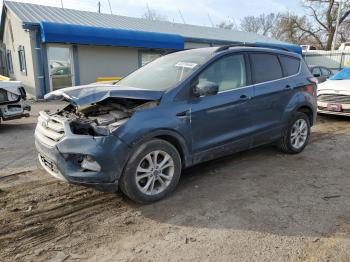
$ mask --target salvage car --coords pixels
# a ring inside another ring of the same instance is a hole
[[[282,50],[242,46],[222,46],[182,51],[166,55],[146,65],[113,85],[93,85],[73,87],[54,91],[46,96],[47,99],[64,99],[70,103],[65,109],[54,113],[40,112],[35,134],[35,140],[40,166],[50,174],[60,179],[73,183],[91,186],[108,191],[116,191],[118,187],[132,200],[143,203],[160,200],[173,191],[179,180],[182,169],[216,158],[265,144],[274,143],[284,152],[292,154],[300,153],[308,143],[311,126],[315,123],[316,111],[316,82],[300,55]]]
[[[0,122],[19,118],[24,117],[29,117],[29,112],[31,108],[25,101],[26,99],[26,94],[25,90],[22,86],[20,81],[2,80],[4,81],[0,81]]]
[[[323,114],[327,114],[340,115],[350,116],[350,67],[346,67],[340,71],[324,83],[318,85],[318,112]]]

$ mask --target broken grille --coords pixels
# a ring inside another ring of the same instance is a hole
[[[329,94],[323,94],[325,95],[319,95],[318,97],[318,101],[323,102],[332,103],[349,104],[350,104],[350,96],[348,95]]]
[[[65,136],[63,121],[60,119],[54,116],[50,116],[46,113],[44,112],[40,112],[39,115],[36,131],[36,135],[40,141],[41,140],[44,143],[50,146],[53,146]]]

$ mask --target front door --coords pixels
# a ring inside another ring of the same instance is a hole
[[[50,86],[51,91],[67,87],[73,86],[74,80],[73,78],[72,57],[71,47],[62,45],[49,45],[47,51],[48,49],[48,64],[49,68]]]
[[[252,125],[250,115],[250,101],[253,95],[253,87],[247,85],[246,66],[245,54],[231,54],[216,61],[207,67],[198,77],[198,81],[206,81],[213,82],[219,85],[219,93],[211,96],[200,97],[192,101],[191,110],[192,148],[194,156],[194,162],[200,162],[233,152],[242,150],[250,147],[251,138],[250,137],[250,126]]]

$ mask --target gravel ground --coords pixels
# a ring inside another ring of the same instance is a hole
[[[321,116],[313,130],[310,143],[303,153],[296,155],[286,155],[269,146],[237,154],[196,166],[185,171],[175,192],[165,200],[149,205],[136,205],[119,194],[104,193],[58,181],[36,170],[36,156],[33,144],[33,135],[38,109],[60,107],[64,105],[55,103],[34,103],[32,117],[3,123],[0,127],[0,214],[0,255],[3,261],[216,261],[350,261],[350,176],[349,152],[350,142],[350,119]]]

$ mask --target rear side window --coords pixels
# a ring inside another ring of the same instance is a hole
[[[258,53],[260,54],[252,54],[250,55],[252,64],[252,70],[255,83],[260,83],[278,79],[283,77],[282,69],[279,61],[277,56],[278,55]]]
[[[289,76],[297,74],[299,71],[300,64],[300,60],[299,59],[287,56],[280,56],[280,60],[284,70],[285,74],[285,76]]]

